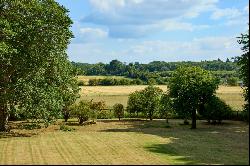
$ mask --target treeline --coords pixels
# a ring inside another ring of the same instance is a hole
[[[118,85],[141,84],[166,84],[171,76],[174,70],[181,66],[195,66],[203,68],[203,69],[211,71],[216,77],[220,79],[221,84],[227,84],[232,82],[233,79],[234,83],[232,84],[237,84],[237,81],[239,81],[238,67],[236,63],[231,61],[228,58],[225,63],[219,59],[218,60],[208,61],[194,62],[188,61],[178,62],[174,62],[154,61],[147,64],[141,64],[138,62],[126,64],[121,62],[117,60],[112,60],[109,64],[100,63],[92,64],[71,62],[77,69],[79,75],[94,75],[111,76],[109,75],[116,76],[124,76],[128,78],[137,79],[137,83],[135,82],[128,83],[127,79],[125,84],[118,84],[113,80],[113,83],[109,83],[108,85]],[[93,82],[103,82],[99,80],[93,80]],[[139,79],[142,82],[138,82]],[[97,85],[103,85],[101,83]],[[107,81],[106,79],[102,81]],[[112,82],[110,79],[109,82]]]

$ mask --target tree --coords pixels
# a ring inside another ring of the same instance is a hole
[[[95,111],[91,110],[91,103],[87,101],[83,100],[82,100],[77,104],[73,105],[71,109],[72,109],[72,114],[78,117],[79,124],[81,125],[84,123],[82,122],[88,121],[92,116],[93,118],[94,112]]]
[[[205,103],[214,95],[216,90],[218,87],[218,80],[209,72],[200,68],[201,67],[180,67],[173,73],[173,77],[169,80],[169,92],[170,96],[174,98],[174,105],[181,108],[182,109],[176,109],[176,111],[183,113],[188,116],[193,118],[192,119],[192,129],[196,129],[196,112],[199,111],[203,112]]]
[[[212,119],[212,123],[214,124],[219,123],[219,125],[222,121],[224,119],[228,118],[232,112],[232,110],[230,106],[228,105],[218,97],[216,96],[212,96],[209,101],[205,104],[205,108],[203,112],[200,112],[201,115],[208,120],[209,124],[210,123]]]
[[[120,118],[124,117],[124,106],[122,104],[118,103],[114,105],[113,108],[115,117],[119,118],[119,122],[120,120]]]
[[[142,96],[143,98],[141,91],[136,91],[132,93],[131,93],[128,98],[127,107],[127,111],[130,113],[136,113],[137,115],[138,118],[138,113],[143,112],[143,107],[142,103],[143,101]]]
[[[249,29],[248,32],[245,34],[241,34],[241,37],[237,37],[239,38],[238,43],[242,45],[243,45],[241,49],[243,52],[242,56],[236,57],[237,63],[240,67],[240,76],[242,79],[245,86],[244,91],[244,96],[246,103],[244,107],[245,112],[247,113],[248,117],[247,119],[249,120]]]
[[[149,85],[151,86],[146,87],[145,89],[141,91],[142,95],[141,101],[142,99],[142,105],[143,111],[151,121],[152,121],[154,113],[160,110],[160,104],[161,96],[163,92],[160,88],[156,87]]]
[[[0,22],[0,95],[0,131],[7,130],[7,126],[10,108],[14,108],[24,113],[29,118],[41,119],[47,124],[52,120],[61,115],[61,110],[65,105],[64,101],[69,100],[63,97],[65,93],[70,94],[73,90],[74,82],[72,77],[75,75],[70,70],[71,63],[67,60],[66,49],[73,35],[69,29],[72,22],[67,14],[68,10],[53,0],[32,0],[28,1],[24,0],[15,1],[1,0],[0,9],[0,13],[1,17]]]
[[[168,93],[164,93],[161,97],[160,102],[160,109],[159,109],[161,116],[165,118],[167,123],[168,123],[168,115],[173,112],[173,102],[169,94]]]

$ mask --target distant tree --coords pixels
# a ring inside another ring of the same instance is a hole
[[[248,117],[247,119],[249,120],[249,29],[248,32],[245,34],[241,34],[241,37],[237,37],[239,38],[238,43],[242,45],[243,45],[241,49],[242,49],[243,53],[241,56],[237,57],[236,56],[237,63],[240,67],[240,76],[242,79],[245,86],[244,91],[244,96],[246,103],[244,107],[245,112],[247,113]]]
[[[118,103],[114,105],[113,108],[114,113],[115,117],[119,118],[119,122],[121,118],[124,117],[124,106],[122,104]]]
[[[199,67],[179,67],[174,73],[172,78],[169,80],[169,84],[168,84],[170,96],[174,98],[174,105],[179,107],[180,105],[181,109],[177,109],[177,111],[186,112],[185,114],[192,117],[192,129],[196,129],[196,112],[199,111],[203,112],[205,103],[214,95],[216,90],[218,87],[218,82],[214,76],[210,73],[208,71],[204,70]]]
[[[230,62],[229,58],[227,58],[226,61],[226,63]]]
[[[73,37],[70,27],[72,22],[68,15],[68,10],[53,0],[20,0],[16,1],[6,0],[1,0],[0,7],[0,68],[0,131],[7,130],[8,119],[10,109],[13,108],[20,111],[28,118],[42,120],[47,125],[54,119],[61,115],[62,109],[65,105],[64,101],[69,100],[64,95],[68,96],[71,92],[75,81],[71,81],[74,75],[69,68],[71,65],[67,59],[66,50],[71,38]]]
[[[148,78],[148,85],[156,85],[157,83],[155,79],[154,78],[150,78],[149,80]]]

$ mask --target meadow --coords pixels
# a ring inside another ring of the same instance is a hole
[[[82,85],[80,95],[81,93],[81,99],[98,101],[102,100],[106,102],[106,104],[110,107],[114,105],[116,103],[121,103],[126,107],[129,94],[135,91],[144,89],[147,85],[131,85],[129,86],[83,86]],[[243,105],[244,105],[244,99],[242,95],[243,91],[243,89],[239,86],[219,86],[218,91],[217,89],[216,94],[228,104],[235,110],[241,110]],[[157,87],[161,88],[163,91],[167,91],[167,86],[165,85],[158,85]]]
[[[197,130],[191,130],[190,126],[180,125],[183,121],[181,120],[169,120],[171,127],[167,129],[165,120],[144,121],[142,120],[97,120],[97,124],[82,126],[78,126],[76,119],[70,119],[70,125],[76,130],[69,132],[59,130],[62,120],[58,120],[57,123],[46,128],[30,130],[19,127],[25,124],[25,122],[11,122],[12,130],[10,133],[0,133],[0,164],[96,164],[190,164],[249,164],[249,125],[243,122],[235,121],[224,121],[223,125],[209,125],[204,121],[197,121]]]

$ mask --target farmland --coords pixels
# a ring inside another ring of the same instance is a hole
[[[145,85],[134,85],[132,86],[83,86],[82,85],[80,94],[82,99],[90,100],[92,99],[95,101],[104,100],[108,106],[112,106],[116,103],[121,103],[126,106],[127,105],[128,95],[133,92],[137,90],[141,90],[145,88],[147,86]],[[217,91],[217,95],[233,108],[233,109],[238,110],[242,109],[242,105],[244,104],[244,99],[242,95],[243,91],[241,87],[237,86],[219,86],[219,88]],[[160,85],[156,86],[158,87],[165,91],[167,90],[167,86],[165,85]]]
[[[64,132],[58,129],[63,120],[58,120],[57,124],[49,126],[48,128],[29,130],[14,128],[19,124],[23,123],[17,122],[10,124],[13,128],[11,133],[5,134],[0,134],[0,164],[248,164],[249,162],[249,125],[243,122],[231,121],[227,121],[222,125],[208,125],[203,121],[198,121],[198,130],[190,130],[190,126],[179,125],[183,120],[170,120],[171,128],[165,128],[165,120],[154,120],[154,122],[125,120],[121,121],[113,120],[98,120],[97,124],[85,126],[72,125],[77,130],[70,132]],[[77,123],[75,119],[71,119],[70,123]]]

